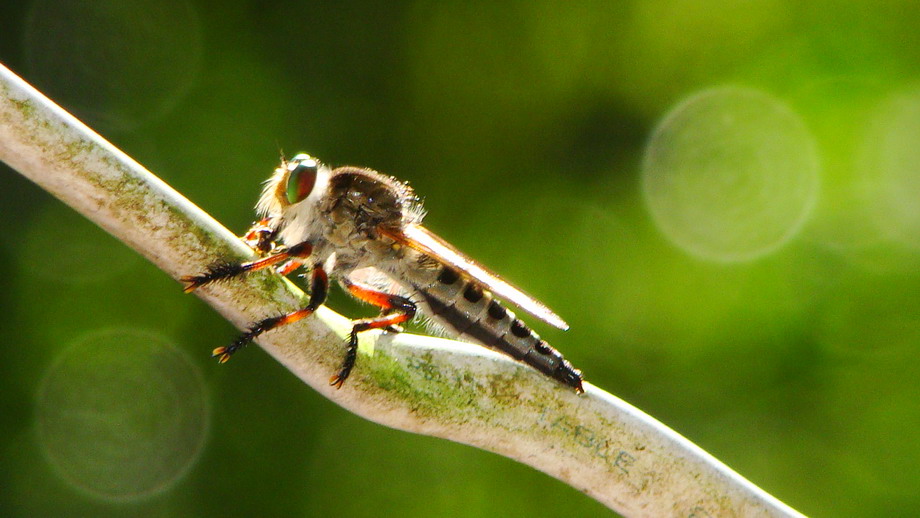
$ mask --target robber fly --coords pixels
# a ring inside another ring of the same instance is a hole
[[[267,182],[256,207],[262,218],[243,238],[261,257],[248,263],[216,263],[200,275],[183,277],[186,293],[206,284],[273,267],[284,276],[305,265],[310,268],[310,297],[306,307],[287,314],[267,318],[255,323],[231,345],[214,349],[213,354],[221,363],[261,334],[311,315],[326,299],[330,277],[335,278],[350,295],[382,309],[380,317],[354,320],[341,369],[330,378],[330,384],[341,388],[356,363],[359,333],[373,329],[399,330],[398,326],[420,312],[455,336],[504,353],[582,393],[582,374],[499,301],[504,299],[557,328],[568,329],[568,325],[550,309],[470,259],[420,224],[424,214],[420,202],[407,184],[372,170],[347,166],[334,169],[303,153],[288,161],[284,160]]]

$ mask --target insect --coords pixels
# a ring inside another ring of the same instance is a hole
[[[346,166],[333,169],[305,153],[283,161],[265,184],[256,208],[262,217],[242,239],[261,256],[252,262],[213,264],[200,275],[182,277],[186,293],[211,282],[221,281],[271,267],[286,276],[303,265],[310,269],[310,296],[307,306],[293,312],[257,321],[232,344],[214,349],[213,354],[221,363],[263,333],[310,316],[326,299],[330,276],[355,298],[381,308],[380,317],[354,320],[340,370],[330,378],[330,384],[340,389],[356,364],[359,333],[373,329],[399,330],[398,326],[421,313],[456,337],[499,351],[582,393],[582,374],[500,302],[502,298],[557,328],[568,329],[568,324],[546,306],[490,272],[420,224],[424,214],[421,203],[407,184],[369,169]]]

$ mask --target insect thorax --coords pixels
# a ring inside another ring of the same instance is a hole
[[[410,188],[401,182],[370,170],[351,167],[344,167],[334,170],[328,189],[328,196],[320,211],[320,216],[326,224],[322,230],[322,237],[344,262],[351,262],[356,266],[364,261],[365,256],[377,256],[389,253],[388,249],[391,243],[381,239],[378,231],[379,227],[398,228],[414,217],[412,212],[415,198]]]

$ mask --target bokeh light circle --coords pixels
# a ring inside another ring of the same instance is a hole
[[[65,351],[48,370],[39,388],[36,406],[36,424],[41,449],[56,473],[73,486],[95,497],[107,500],[133,500],[158,493],[172,486],[196,461],[204,443],[209,423],[209,413],[202,376],[186,355],[158,335],[130,330],[105,330],[89,335]]]
[[[31,3],[24,29],[24,46],[30,69],[30,80],[46,94],[95,127],[110,131],[129,130],[166,114],[178,104],[198,77],[203,49],[200,23],[194,6],[187,0],[164,0],[153,2],[138,0],[37,0]]]
[[[737,87],[721,87],[703,91],[682,102],[660,123],[647,146],[643,166],[643,186],[645,198],[654,220],[666,237],[682,249],[702,259],[724,262],[752,260],[775,250],[800,230],[816,200],[819,187],[817,149],[812,136],[799,116],[780,100],[759,90]]]

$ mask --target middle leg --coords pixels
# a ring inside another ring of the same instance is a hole
[[[298,321],[314,313],[318,307],[325,302],[328,291],[328,277],[321,265],[316,265],[312,271],[310,299],[306,307],[284,315],[266,318],[252,325],[249,330],[228,346],[215,348],[212,353],[212,357],[217,357],[220,363],[224,363],[229,360],[233,353],[247,345],[261,334],[277,327]]]

